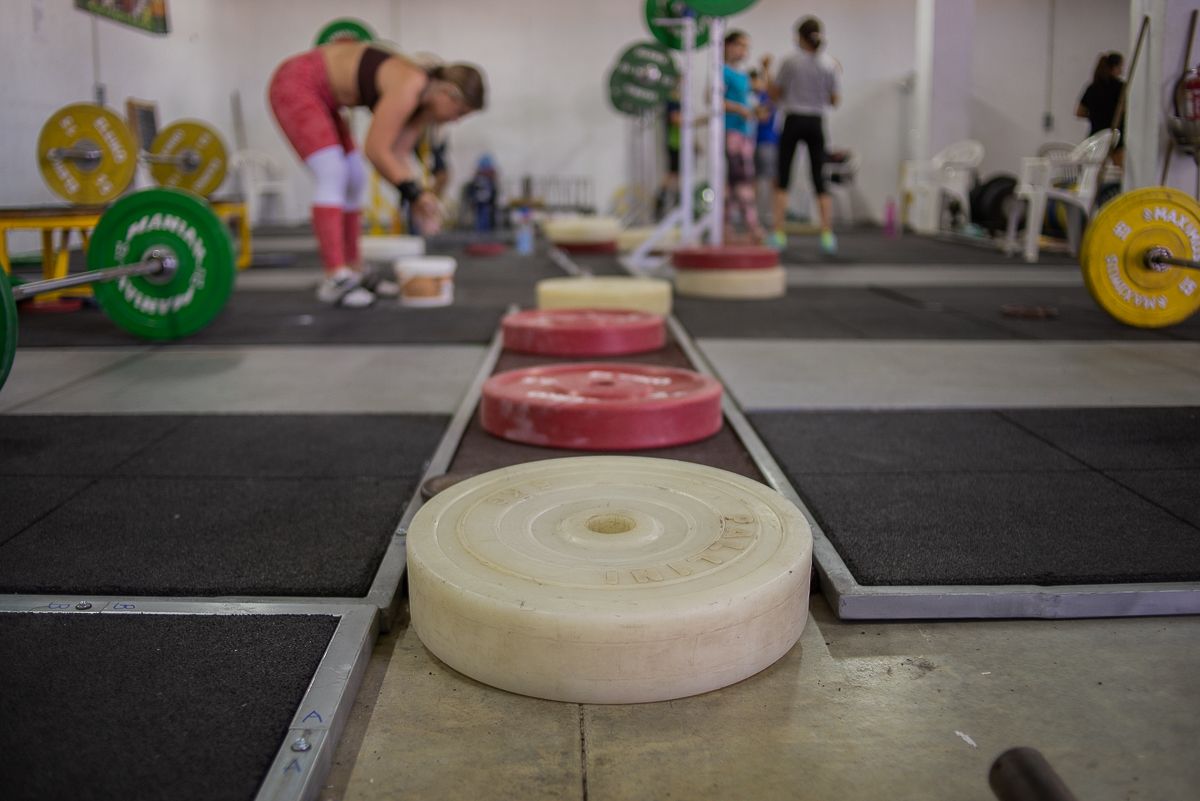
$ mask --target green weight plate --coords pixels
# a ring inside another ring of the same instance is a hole
[[[645,0],[645,18],[649,31],[661,43],[675,50],[683,50],[682,29],[679,25],[662,24],[661,20],[681,19],[689,9],[689,5],[681,0]],[[698,15],[695,47],[699,48],[707,44],[710,36],[708,17]]]
[[[698,13],[710,16],[727,17],[742,12],[754,4],[758,0],[687,0],[687,5]]]
[[[7,274],[0,268],[0,389],[4,384],[12,367],[17,345],[17,334],[18,328],[16,307]]]
[[[94,285],[97,303],[119,328],[140,337],[159,341],[190,335],[208,325],[222,311],[232,291],[236,272],[233,247],[228,231],[202,198],[183,190],[160,188],[143,190],[123,197],[106,211],[94,230],[88,252],[88,265],[93,269],[141,262],[157,250],[175,256],[179,268],[171,276],[137,276]]]
[[[634,116],[648,111],[654,104],[648,104],[625,92],[625,85],[619,81],[617,74],[613,72],[610,76],[609,85],[609,96],[610,102],[615,109],[621,113]]]
[[[672,51],[667,47],[656,42],[636,43],[626,49],[616,63],[610,77],[610,98],[615,108],[624,113],[638,113],[659,108],[678,87],[679,73]]]
[[[376,37],[373,31],[365,22],[352,18],[339,18],[330,22],[320,30],[315,40],[315,45],[320,45],[335,41],[345,40],[356,41],[373,41]]]

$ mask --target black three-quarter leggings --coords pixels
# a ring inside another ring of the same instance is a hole
[[[821,195],[827,192],[822,168],[826,159],[826,151],[822,117],[813,115],[787,114],[780,137],[777,167],[776,186],[781,189],[787,189],[789,184],[793,160],[797,146],[802,140],[807,146],[813,186],[816,194]]]

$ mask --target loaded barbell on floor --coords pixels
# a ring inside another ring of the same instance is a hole
[[[189,336],[212,322],[224,308],[232,291],[236,272],[233,245],[226,227],[202,198],[180,189],[159,188],[139,191],[121,198],[103,214],[91,235],[87,253],[89,270],[62,278],[11,285],[0,270],[0,387],[7,377],[17,346],[16,301],[74,286],[94,284],[95,297],[102,310],[118,327],[142,339],[165,340]]]
[[[1160,328],[1183,322],[1200,308],[1200,276],[1192,272],[1200,269],[1200,204],[1181,191],[1166,187],[1147,187],[1122,194],[1104,206],[1086,229],[1080,251],[1080,260],[1086,286],[1097,303],[1116,320],[1135,327]]]
[[[95,205],[107,203],[125,192],[133,181],[136,168],[137,148],[133,133],[116,113],[102,106],[87,103],[69,105],[55,112],[42,127],[38,142],[39,168],[48,187],[65,200],[78,204]],[[142,159],[150,165],[151,176],[159,185],[185,189],[206,196],[215,191],[224,179],[228,161],[226,148],[217,132],[209,126],[196,120],[184,120],[169,125],[157,134]]]
[[[134,276],[153,276],[156,281],[167,282],[178,268],[178,259],[168,251],[155,249],[145,254],[143,260],[131,265],[109,267],[71,275],[62,278],[23,283],[11,289],[14,301],[18,302],[40,294],[56,291],[73,287]]]

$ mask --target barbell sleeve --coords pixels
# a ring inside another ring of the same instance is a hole
[[[13,299],[19,301],[40,294],[100,282],[116,280],[126,277],[158,274],[175,269],[176,263],[173,256],[153,256],[134,264],[86,271],[59,278],[24,283],[12,287]]]
[[[1200,270],[1200,261],[1191,260],[1170,256],[1151,255],[1148,260],[1155,264],[1176,266],[1188,269]]]
[[[199,156],[193,151],[185,151],[185,152],[173,154],[166,154],[144,153],[142,157],[143,161],[150,164],[177,164],[189,169],[193,169],[200,164],[201,160]]]
[[[98,160],[103,157],[103,152],[97,148],[67,147],[69,148],[51,148],[47,153],[47,157],[52,160],[57,160],[61,159],[89,161]]]

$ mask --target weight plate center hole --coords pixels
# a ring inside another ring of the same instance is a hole
[[[1144,260],[1144,265],[1150,270],[1156,272],[1163,272],[1169,270],[1171,265],[1163,263],[1161,259],[1171,258],[1173,254],[1171,250],[1159,245],[1148,248]]]
[[[98,168],[102,161],[102,155],[100,147],[96,142],[88,139],[82,139],[74,146],[81,155],[72,158],[72,161],[79,170],[83,172],[91,172]]]
[[[156,272],[142,276],[147,282],[157,285],[167,285],[174,279],[179,265],[177,256],[173,250],[158,244],[143,255],[143,260],[158,260],[161,268]]]
[[[584,523],[590,531],[599,534],[623,534],[632,531],[637,525],[634,519],[626,515],[611,513],[592,516]]]

